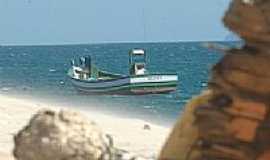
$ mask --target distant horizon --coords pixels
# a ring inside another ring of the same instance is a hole
[[[160,41],[138,42],[133,41],[129,42],[102,42],[84,43],[66,43],[48,44],[45,43],[41,44],[0,44],[0,47],[18,46],[52,46],[64,46],[81,45],[96,45],[113,44],[147,44],[164,43],[194,43],[215,42],[241,42],[241,40],[207,40],[203,41],[205,40],[199,41],[201,40],[195,41],[197,40],[191,40],[187,41]]]

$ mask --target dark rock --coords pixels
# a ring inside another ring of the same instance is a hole
[[[149,124],[145,124],[143,128],[145,130],[151,130],[151,126]]]

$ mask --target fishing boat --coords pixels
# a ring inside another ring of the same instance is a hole
[[[68,72],[68,76],[70,79],[74,87],[80,91],[85,93],[96,94],[117,94],[130,95],[151,94],[155,94],[168,93],[176,90],[177,86],[178,78],[177,74],[172,74],[150,73],[147,71],[146,64],[147,60],[146,53],[143,49],[134,49],[129,52],[129,75],[125,75],[112,73],[105,71],[99,69],[93,64],[90,56],[81,57],[78,65],[76,65],[74,60],[72,60],[72,65]]]

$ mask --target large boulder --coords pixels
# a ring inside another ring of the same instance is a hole
[[[260,43],[270,42],[270,26],[269,28],[270,22],[270,1],[268,0],[233,0],[228,11],[226,13],[224,19],[224,24],[230,29],[244,39],[248,44],[253,43],[257,43],[257,45],[260,45]]]
[[[183,115],[175,126],[162,151],[159,158],[161,160],[167,160],[171,159],[178,160],[264,160],[270,160],[270,116],[269,112],[270,88],[270,75],[269,71],[270,65],[270,0],[233,0],[224,18],[225,25],[234,32],[238,34],[245,42],[242,48],[225,50],[225,55],[213,68],[208,87],[207,95],[204,93],[192,100],[186,107]]]
[[[57,112],[49,110],[44,110],[39,112],[31,119],[29,124],[16,135],[14,139],[15,143],[14,155],[16,159],[21,160],[99,160],[104,157],[104,153],[108,153],[108,146],[105,137],[97,126],[94,122],[90,121],[81,115],[75,112],[67,111],[63,111]]]
[[[77,112],[67,111],[62,110],[58,112],[50,110],[41,110],[31,118],[30,122],[14,137],[15,146],[14,153],[14,157],[18,160],[153,160],[153,158],[146,158],[135,155],[125,150],[116,148],[114,145],[113,139],[109,134],[104,134],[98,126],[94,122],[89,120]]]

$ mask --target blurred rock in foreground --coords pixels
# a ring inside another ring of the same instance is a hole
[[[224,18],[224,22],[227,27],[239,35],[245,42],[244,48],[227,50],[222,60],[217,64],[213,68],[208,90],[198,97],[193,99],[186,107],[183,115],[174,128],[159,157],[160,160],[270,160],[270,102],[270,74],[269,70],[270,66],[270,0],[233,0],[229,9]]]
[[[133,155],[127,151],[115,148],[113,145],[113,140],[111,136],[103,133],[96,124],[76,112],[66,111],[62,111],[58,112],[50,110],[41,110],[30,120],[30,123],[17,134],[14,139],[15,143],[14,155],[17,160],[146,160],[144,158]]]
[[[101,158],[106,149],[106,146],[104,136],[101,131],[96,125],[95,123],[89,121],[85,118],[75,112],[61,111],[59,113],[52,111],[48,110],[44,110],[39,112],[32,118],[30,122],[19,134],[15,136],[15,143],[14,156],[19,160],[86,160],[97,160]]]
[[[268,0],[233,0],[228,11],[227,11],[225,16],[224,19],[224,24],[230,29],[237,34],[246,41],[247,44],[253,44],[261,46],[262,45],[267,45],[264,43],[270,43],[270,29],[269,25],[270,21],[270,1]]]

